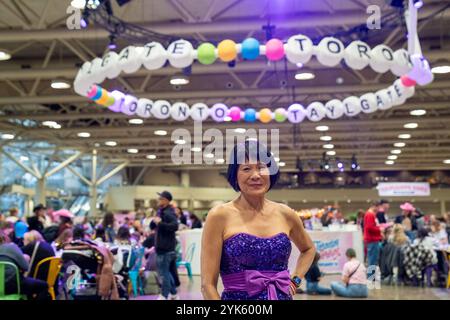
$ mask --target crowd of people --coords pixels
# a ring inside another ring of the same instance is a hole
[[[160,293],[159,299],[178,299],[177,288],[180,284],[178,276],[176,261],[181,260],[181,251],[177,236],[177,230],[202,228],[202,222],[195,214],[184,211],[175,204],[170,193],[166,191],[159,193],[159,202],[157,210],[149,210],[145,214],[139,213],[133,216],[127,215],[119,219],[123,215],[115,215],[109,212],[94,220],[90,220],[88,216],[78,217],[65,209],[54,211],[41,204],[35,207],[31,217],[21,217],[17,208],[11,208],[8,214],[0,214],[0,261],[13,263],[19,271],[20,292],[29,299],[50,299],[48,279],[49,268],[46,264],[35,273],[38,262],[50,257],[61,257],[62,268],[54,289],[60,299],[76,298],[78,287],[84,276],[92,277],[81,272],[77,279],[78,283],[74,290],[73,269],[70,265],[87,263],[80,260],[81,255],[73,255],[77,250],[82,253],[89,251],[93,253],[91,262],[98,260],[93,272],[95,276],[93,296],[99,298],[128,298],[132,285],[133,272],[137,273],[139,289],[144,288],[147,271],[154,272],[154,293]],[[5,280],[5,294],[11,294],[18,292],[15,269],[6,265]]]

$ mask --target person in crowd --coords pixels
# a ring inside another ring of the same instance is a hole
[[[328,206],[325,210],[321,218],[321,222],[324,228],[325,227],[326,227],[333,223],[335,209],[333,208],[334,207]]]
[[[65,209],[62,209],[55,212],[54,213],[55,216],[59,219],[58,234],[59,236],[64,230],[68,229],[72,229],[73,227],[73,223],[72,218],[73,220],[73,214],[69,211]]]
[[[179,225],[180,224],[182,224],[187,226],[187,219],[183,212],[183,211],[180,207],[176,206],[174,209],[175,213],[177,217]]]
[[[190,218],[192,222],[191,227],[191,229],[202,228],[202,223],[198,216],[193,213],[190,213]]]
[[[201,262],[202,292],[205,299],[242,300],[288,300],[292,298],[313,261],[315,254],[315,247],[296,212],[284,204],[276,203],[267,199],[266,194],[277,182],[279,175],[279,169],[273,156],[266,146],[255,140],[248,140],[234,146],[230,158],[227,174],[228,182],[238,194],[237,198],[227,203],[216,206],[209,211],[202,235]],[[287,267],[291,249],[291,240],[300,251],[300,256],[294,269],[291,278]],[[219,272],[225,289],[220,296],[217,290]],[[259,281],[260,277],[267,279]]]
[[[19,216],[19,212],[18,208],[14,208],[16,207],[9,209],[9,215],[5,220],[10,223],[15,224],[19,219],[18,214]]]
[[[378,226],[376,218],[376,205],[374,202],[369,208],[365,214],[364,219],[364,242],[367,249],[367,261],[369,266],[378,266],[378,263],[380,251],[380,244],[382,240],[381,228]],[[375,271],[373,267],[369,269],[374,271]],[[367,275],[371,277],[371,274]]]
[[[83,219],[80,225],[84,228],[85,233],[88,238],[92,238],[94,236],[95,230],[92,225],[90,221],[89,220],[87,213],[83,218]]]
[[[29,276],[34,276],[36,269],[37,264],[42,260],[46,258],[55,256],[55,253],[51,245],[45,242],[41,234],[35,230],[33,230],[24,234],[24,247],[22,248],[22,252],[30,257],[30,269],[28,273]],[[48,265],[44,264],[38,271],[37,278],[46,281],[48,273]]]
[[[1,229],[0,231],[0,261],[4,261],[14,263],[17,267],[19,271],[20,292],[26,295],[28,299],[32,300],[33,299],[44,300],[48,298],[48,285],[46,281],[32,278],[24,275],[29,269],[29,265],[22,252],[16,244],[10,243],[9,239]],[[15,270],[8,266],[5,269],[4,285],[5,283],[5,294],[12,294],[17,293],[18,290]]]
[[[43,232],[44,226],[45,215],[46,209],[44,205],[40,204],[33,209],[33,212],[34,216],[28,217],[27,222],[30,231],[31,230],[35,230],[41,233]]]
[[[106,235],[105,236],[105,231],[102,225],[98,225],[95,230],[95,232],[93,238],[94,242],[98,243],[99,244],[103,244],[105,243],[105,239]]]
[[[324,287],[319,284],[321,277],[322,279],[322,274],[319,267],[320,253],[316,252],[313,262],[307,273],[305,274],[306,284],[306,293],[314,295],[316,294],[323,295],[329,295],[332,293],[331,289]]]
[[[415,208],[411,203],[407,202],[406,202],[400,206],[401,210],[402,210],[402,214],[396,217],[395,222],[396,223],[402,224],[404,228],[406,233],[411,240],[414,240],[415,237],[414,230],[417,230],[416,217],[414,213],[416,209]]]
[[[61,256],[63,252],[63,248],[64,244],[71,242],[73,239],[73,230],[71,229],[65,229],[51,244],[56,256],[60,257]]]
[[[105,242],[112,243],[113,243],[116,236],[115,228],[115,220],[114,216],[111,212],[107,212],[104,217],[102,222],[102,226],[105,232]]]
[[[45,211],[42,221],[44,226],[44,229],[50,227],[54,225],[56,225],[54,213],[56,212],[52,209],[54,208],[47,208]]]
[[[410,243],[410,239],[408,237],[405,232],[405,230],[402,224],[394,224],[393,228],[392,229],[392,233],[389,237],[388,240],[392,242],[395,245],[401,247]]]
[[[170,204],[173,198],[171,193],[167,191],[159,192],[159,207],[157,215],[152,221],[150,225],[150,230],[156,230],[156,243],[155,247],[157,255],[157,266],[162,282],[161,295],[157,298],[161,300],[172,299],[179,299],[174,278],[170,271],[170,266],[176,259],[176,236],[175,234],[178,229],[178,221],[174,209]]]
[[[27,231],[28,233],[28,226],[25,222],[20,219],[14,223],[13,237],[13,241],[17,246],[18,244],[19,248],[23,247],[24,243],[24,236]]]
[[[81,225],[76,225],[73,229],[73,241],[85,241],[89,239],[87,235],[86,234],[84,227]]]
[[[142,221],[142,226],[144,233],[148,233],[150,230],[150,224],[155,214],[155,212],[153,208],[149,208],[145,213],[145,217]]]
[[[422,245],[427,249],[433,252],[433,264],[437,264],[437,257],[434,245],[434,241],[433,237],[430,236],[429,231],[425,228],[420,228],[418,231],[417,238],[414,240],[413,245],[417,245],[421,244]]]
[[[434,249],[437,250],[447,250],[449,246],[448,235],[445,229],[442,225],[441,221],[437,220],[434,220],[431,226],[431,235],[434,240]]]
[[[360,226],[362,231],[363,229],[364,231],[364,217],[365,213],[364,210],[360,209],[359,208],[357,215],[356,221],[356,225]]]
[[[356,251],[352,248],[346,249],[346,256],[348,260],[344,265],[342,275],[342,283],[336,282],[337,281],[331,282],[331,288],[332,292],[338,296],[353,298],[363,298],[368,297],[368,291],[366,273],[367,272],[364,264],[356,259]]]
[[[390,206],[389,201],[388,201],[385,199],[381,199],[377,204],[377,210],[376,217],[377,219],[379,224],[383,224],[388,222],[389,218],[388,220],[387,211],[389,210]]]

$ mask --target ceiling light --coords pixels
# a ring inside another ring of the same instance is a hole
[[[385,160],[385,164],[390,165],[394,165],[395,163],[395,162],[391,160],[387,160],[386,162]]]
[[[28,161],[29,159],[29,157],[25,156],[21,155],[23,156],[20,156],[20,161]]]
[[[332,139],[332,137],[330,136],[322,136],[321,135],[320,140],[325,141],[331,141]]]
[[[443,163],[446,164],[450,164],[450,159],[447,159],[443,160]]]
[[[110,40],[108,45],[108,49],[113,50],[115,50],[117,47],[116,40],[115,42],[116,36],[114,34],[110,34],[109,38]]]
[[[71,2],[71,6],[78,9],[84,9],[86,5],[86,0],[72,0]]]
[[[230,122],[232,120],[231,117],[227,116],[225,116],[223,121],[228,122]]]
[[[323,145],[323,148],[328,149],[333,149],[334,147],[334,145],[332,144],[327,144]]]
[[[159,136],[163,136],[167,135],[167,131],[163,130],[158,130],[154,131],[154,134]]]
[[[403,139],[410,139],[411,137],[411,135],[409,134],[402,134],[398,135],[398,138]]]
[[[278,165],[279,167],[283,167],[287,164],[284,162],[279,162]]]
[[[246,132],[246,129],[244,128],[237,128],[233,131],[236,133],[238,133],[242,134]]]
[[[134,124],[139,125],[144,123],[143,119],[137,118],[133,118],[135,119],[131,119],[128,121],[130,124]]]
[[[115,141],[107,141],[106,140],[105,145],[110,146],[112,147],[117,146],[117,142]]]
[[[127,149],[127,152],[133,154],[135,154],[139,152],[139,150],[134,148],[131,148]]]
[[[315,129],[315,130],[320,131],[322,132],[330,130],[329,129],[329,127],[327,126],[317,126]]]
[[[151,155],[147,155],[146,158],[152,160],[156,159],[157,158],[156,155],[150,154]]]
[[[56,79],[51,82],[51,87],[54,89],[69,89],[71,86],[70,82],[67,81],[62,79]]]
[[[339,84],[343,84],[344,83],[344,79],[342,77],[338,77],[337,79],[336,77],[336,83]]]
[[[409,129],[414,129],[418,127],[418,124],[416,123],[408,123],[404,125],[404,128]]]
[[[197,152],[201,152],[202,149],[199,147],[194,147],[190,149],[192,150],[190,151]]]
[[[431,69],[432,73],[437,74],[443,74],[450,73],[450,65],[439,65],[441,66],[436,66]]]
[[[392,155],[393,154],[397,154],[397,155],[402,153],[403,152],[399,149],[395,149],[390,151]]]
[[[413,0],[414,4],[414,7],[417,9],[421,8],[423,5],[423,1],[421,0]]]
[[[179,140],[175,140],[174,143],[177,144],[182,145],[186,143],[186,141],[182,139],[177,139]]]
[[[205,154],[205,158],[214,158],[214,154],[210,153],[209,154]]]
[[[189,78],[184,75],[175,75],[171,77],[170,82],[171,85],[185,85],[189,83]]]
[[[280,158],[278,157],[274,157],[274,160],[277,162],[281,161],[280,160]]]
[[[41,123],[43,124],[42,125],[50,127],[55,127],[53,126],[57,125],[57,122],[53,121],[45,121]]]
[[[326,154],[327,155],[331,156],[335,156],[336,154],[337,153],[333,150],[329,150],[331,151],[327,151]]]
[[[396,155],[390,155],[386,158],[389,160],[397,160],[398,158],[398,156]]]
[[[222,164],[226,161],[223,159],[217,159],[214,161],[218,164]]]
[[[315,75],[313,73],[309,72],[297,72],[295,75],[295,79],[298,80],[310,80],[315,78]]]
[[[5,61],[11,59],[11,55],[7,50],[1,49],[0,50],[0,61]]]
[[[51,128],[56,129],[61,129],[62,126],[60,124],[56,124]]]
[[[5,140],[10,140],[14,139],[15,136],[12,134],[3,134],[2,133],[1,138]]]
[[[86,132],[81,132],[77,134],[79,138],[80,137],[85,138],[89,138],[91,136],[90,133]]]
[[[426,114],[426,110],[422,109],[415,109],[417,110],[412,110],[410,113],[410,115],[415,116],[422,116]]]
[[[400,142],[396,142],[398,143],[394,143],[394,147],[401,148],[406,146],[406,143]]]

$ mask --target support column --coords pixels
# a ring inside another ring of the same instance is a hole
[[[46,203],[46,188],[45,183],[46,185],[46,179],[43,177],[39,179],[38,178],[36,186],[35,203],[38,204],[43,204],[45,207]]]
[[[181,174],[180,178],[181,186],[186,187],[190,187],[190,176],[189,171],[182,171]]]
[[[442,216],[445,212],[446,214],[446,205],[445,200],[441,200],[440,202],[441,214]]]
[[[194,200],[192,199],[188,199],[188,211],[193,212],[194,210]]]
[[[90,188],[90,213],[91,217],[95,217],[97,214],[97,206],[96,208],[97,200],[97,151],[95,148],[92,153],[92,175],[91,179],[92,185]]]

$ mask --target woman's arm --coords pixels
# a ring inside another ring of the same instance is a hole
[[[202,293],[205,300],[220,300],[220,296],[217,290],[217,287],[219,272],[223,241],[223,234],[225,219],[224,213],[222,213],[220,207],[215,207],[208,213],[202,236],[201,263],[201,273]]]
[[[315,253],[316,252],[315,247],[310,237],[304,228],[301,220],[294,211],[294,210],[282,204],[283,209],[286,213],[286,216],[291,227],[289,236],[294,243],[300,251],[300,255],[298,259],[294,274],[300,278],[303,279],[306,273],[309,269],[314,259]]]

